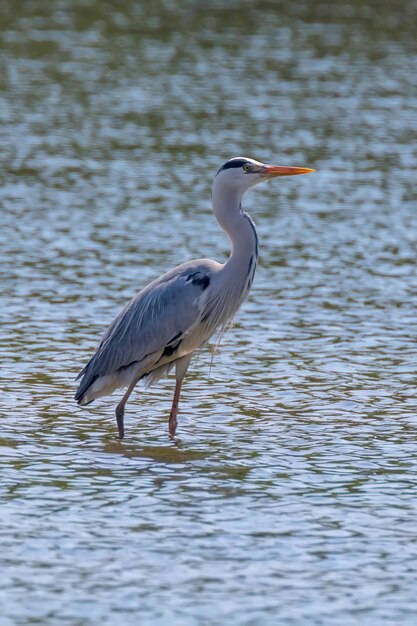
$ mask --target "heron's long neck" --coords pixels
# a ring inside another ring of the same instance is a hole
[[[231,242],[232,247],[230,257],[217,274],[209,297],[208,308],[211,312],[210,323],[212,329],[227,325],[232,320],[238,309],[250,290],[253,281],[258,253],[258,240],[255,227],[250,217],[241,210],[241,195],[228,189],[215,179],[213,187],[213,209],[218,222],[227,234]]]
[[[241,196],[235,192],[222,189],[218,189],[215,184],[213,191],[213,205],[214,213],[219,224],[227,234],[231,242],[232,246],[231,255],[224,269],[229,268],[238,273],[240,271],[246,273],[249,265],[255,267],[257,256],[258,258],[258,238],[254,223],[249,216],[242,211],[241,206]]]

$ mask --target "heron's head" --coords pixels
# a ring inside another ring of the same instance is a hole
[[[220,184],[223,188],[227,188],[242,195],[250,188],[257,184],[275,177],[303,174],[314,172],[315,170],[308,168],[268,165],[247,157],[234,157],[226,162],[218,171],[215,178],[215,183]]]

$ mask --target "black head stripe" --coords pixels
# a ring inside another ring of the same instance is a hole
[[[232,168],[241,168],[246,164],[249,162],[245,159],[241,158],[235,158],[228,161],[218,170],[217,174],[221,171],[226,170]]]

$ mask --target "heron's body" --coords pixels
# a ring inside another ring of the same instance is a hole
[[[229,161],[218,171],[213,187],[213,207],[216,218],[231,240],[232,248],[230,258],[223,264],[207,259],[194,260],[176,267],[151,283],[134,297],[109,326],[95,354],[79,375],[83,377],[75,397],[79,404],[85,405],[100,397],[111,394],[115,389],[127,386],[128,390],[116,410],[120,437],[124,436],[123,417],[125,403],[138,381],[143,379],[151,385],[175,367],[177,383],[170,421],[170,434],[174,435],[177,422],[176,418],[181,385],[192,356],[213,334],[229,324],[251,288],[254,276],[258,254],[258,239],[253,220],[241,209],[241,197],[248,188],[268,177],[287,174],[308,173],[307,168],[279,168],[275,166],[266,166],[251,159],[236,158]],[[231,170],[243,170],[247,176],[232,176]],[[259,177],[253,180],[247,178],[248,173]]]

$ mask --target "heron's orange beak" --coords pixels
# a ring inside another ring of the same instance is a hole
[[[265,165],[261,171],[262,174],[266,174],[269,178],[283,176],[289,176],[294,175],[305,174],[315,172],[315,170],[310,168],[298,167],[277,166],[273,165]]]

